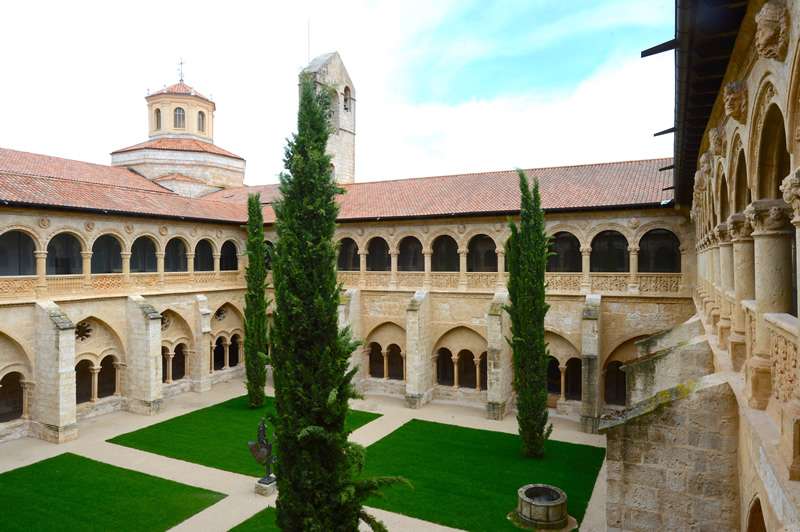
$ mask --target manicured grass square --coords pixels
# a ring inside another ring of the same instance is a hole
[[[224,498],[226,495],[117,467],[69,453],[65,453],[0,475],[0,528],[5,531],[58,530],[102,531],[114,530],[161,531],[169,529]]]
[[[386,499],[371,498],[367,505],[455,528],[473,531],[520,530],[507,520],[507,514],[517,506],[517,490],[526,484],[541,483],[553,485],[565,491],[568,497],[568,513],[581,523],[605,455],[605,449],[554,441],[547,441],[547,457],[541,461],[521,457],[521,443],[518,435],[479,430],[418,420],[412,420],[368,448],[363,475],[367,477],[397,475],[405,477],[414,487],[394,486],[385,490]]]
[[[280,530],[275,523],[276,519],[276,508],[272,507],[268,507],[254,515],[254,516],[233,528],[230,532],[263,532],[280,531]]]
[[[247,441],[256,441],[258,425],[265,414],[265,409],[249,409],[246,395],[216,405],[199,410],[129,433],[112,438],[109,442],[169,457],[228,471],[256,477],[263,477],[267,469],[256,463],[249,450]],[[346,425],[348,429],[354,430],[377,418],[381,415],[353,410],[348,417]],[[274,398],[267,397],[266,409],[273,410]],[[272,440],[271,429],[267,433]]]

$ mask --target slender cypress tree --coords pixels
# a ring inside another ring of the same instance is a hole
[[[246,254],[250,257],[246,273],[247,290],[245,297],[244,349],[248,396],[248,404],[250,408],[262,408],[264,403],[267,374],[267,352],[268,334],[267,310],[268,302],[265,295],[267,271],[265,261],[266,246],[264,242],[263,227],[263,216],[259,194],[248,194],[248,236],[246,246]]]
[[[544,320],[549,307],[545,300],[545,273],[549,240],[544,230],[544,219],[539,191],[538,179],[534,176],[532,193],[525,173],[518,169],[521,194],[520,226],[509,220],[511,234],[505,245],[509,276],[508,287],[510,305],[505,308],[510,315],[512,339],[507,339],[512,349],[515,378],[513,385],[517,394],[518,428],[522,443],[522,453],[524,457],[541,458],[545,456],[545,443],[552,430],[552,424],[548,425],[546,378],[549,354],[545,337]]]
[[[332,90],[327,86],[316,92],[310,75],[302,74],[297,130],[285,149],[284,167],[289,172],[280,174],[282,200],[273,203],[276,216],[277,241],[272,254],[276,309],[270,335],[275,387],[275,414],[270,417],[277,434],[278,459],[275,470],[278,485],[277,524],[282,530],[313,531],[357,531],[359,519],[363,519],[375,529],[383,529],[382,524],[363,511],[362,502],[380,487],[395,482],[395,478],[359,479],[365,455],[363,447],[349,442],[345,422],[349,409],[348,399],[357,397],[352,381],[356,369],[348,370],[349,355],[359,344],[352,340],[349,328],[340,331],[338,324],[340,289],[335,268],[337,255],[333,239],[339,209],[334,196],[344,191],[333,181],[330,169],[331,157],[324,152],[331,128],[327,120]]]

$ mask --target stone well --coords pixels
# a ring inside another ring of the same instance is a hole
[[[544,484],[529,484],[517,490],[519,498],[517,511],[518,516],[522,524],[535,527],[539,529],[560,529],[566,527],[568,520],[568,516],[566,507],[567,497],[563,491],[555,487]]]

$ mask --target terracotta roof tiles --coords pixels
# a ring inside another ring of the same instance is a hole
[[[160,94],[180,94],[193,95],[203,99],[208,100],[205,96],[196,91],[190,86],[181,81],[181,82],[175,84],[153,93],[150,95],[152,96]]]
[[[125,148],[114,151],[112,154],[127,152],[146,149],[177,151],[204,152],[244,160],[243,158],[216,146],[212,144],[194,139],[170,138],[156,138]]]
[[[169,175],[165,176],[152,180],[155,182],[177,181],[186,182],[206,184],[203,181],[176,173]]]

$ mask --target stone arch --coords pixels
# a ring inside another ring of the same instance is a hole
[[[670,231],[680,239],[680,233],[682,233],[679,227],[676,227],[675,224],[658,220],[649,222],[638,227],[633,237],[630,241],[632,246],[633,245],[639,246],[642,237],[649,232],[655,229],[662,229]]]
[[[374,341],[366,343],[367,351],[367,359],[366,363],[367,367],[367,375],[372,378],[382,378],[384,374],[384,368],[382,351],[384,347],[379,343]]]
[[[424,247],[424,235],[415,227],[411,227],[409,228],[404,228],[398,231],[387,240],[391,251],[397,251],[400,243],[403,240],[408,237],[415,237]]]
[[[432,231],[426,235],[426,238],[422,240],[423,248],[426,249],[430,249],[437,238],[444,235],[451,237],[455,241],[457,246],[459,246],[460,235],[456,232],[450,227],[443,227]]]
[[[365,248],[368,252],[367,257],[367,271],[381,272],[390,271],[391,267],[391,260],[389,254],[389,246],[385,237],[379,234],[374,234],[366,240]]]
[[[432,240],[430,249],[432,254],[431,259],[431,269],[435,272],[458,272],[460,269],[460,259],[458,251],[458,239],[454,238],[449,234],[445,233],[439,235]]]
[[[604,400],[607,405],[622,406],[626,406],[627,389],[626,384],[626,374],[621,370],[622,362],[618,360],[608,360],[604,366],[603,375]]]
[[[402,354],[403,350],[399,345],[392,343],[387,346],[387,365],[386,378],[393,380],[405,380],[405,367],[404,369],[405,359]]]
[[[160,311],[162,317],[161,322],[161,332],[162,344],[166,345],[169,341],[169,347],[174,347],[177,343],[184,342],[190,342],[194,335],[191,325],[176,311],[168,308]]]
[[[37,245],[35,240],[26,232],[18,230],[9,230],[0,234],[0,276],[36,276],[36,259]]]
[[[618,342],[614,348],[610,350],[603,363],[603,367],[610,362],[616,360],[624,364],[633,360],[639,357],[638,347],[635,343],[650,336],[646,334],[644,335],[637,335]]]
[[[50,232],[43,240],[44,250],[49,245],[52,239],[61,234],[67,234],[71,235],[77,239],[81,247],[81,251],[89,251],[88,243],[84,235],[84,231],[78,228],[71,226],[62,226]]]
[[[369,344],[373,342],[377,342],[382,346],[387,346],[391,344],[395,344],[399,346],[402,351],[405,352],[406,340],[406,333],[405,328],[394,322],[384,322],[372,329],[365,338],[365,344]]]
[[[626,273],[630,271],[630,256],[628,250],[631,241],[630,237],[616,230],[606,230],[595,234],[592,239],[592,250],[590,258],[590,272]]]
[[[763,142],[762,136],[768,109],[773,103],[777,105],[776,91],[771,72],[766,72],[758,82],[758,89],[752,101],[752,112],[748,112],[748,118],[751,117],[748,134],[749,139],[748,150],[749,160],[752,167],[750,187],[754,194],[753,199],[760,199],[758,195],[760,188],[759,169],[762,165],[759,154],[762,148]],[[780,108],[782,118],[785,115]]]
[[[98,398],[102,398],[112,396],[117,392],[116,385],[116,372],[120,370],[114,365],[119,362],[118,358],[113,354],[109,354],[99,357],[99,371],[97,377],[98,381],[97,392]]]
[[[397,267],[398,271],[415,272],[424,272],[424,260],[423,249],[421,241],[418,237],[412,234],[408,234],[397,242],[396,248],[397,258]]]
[[[165,272],[184,272],[188,271],[188,259],[187,255],[192,248],[187,238],[181,235],[173,235],[166,241],[164,248],[165,257],[164,258],[164,268]],[[181,255],[178,243],[183,243],[183,254]]]
[[[113,227],[104,228],[91,238],[87,238],[87,246],[93,247],[94,243],[101,237],[106,235],[110,235],[115,237],[119,242],[123,251],[127,250],[131,244],[125,236],[121,231]]]
[[[13,371],[0,374],[0,424],[19,419],[26,419],[26,413],[24,409],[24,394],[27,392],[21,383],[26,380],[24,374],[18,371]]]
[[[760,499],[757,494],[750,505],[747,515],[747,525],[746,532],[767,532],[767,528]]]
[[[551,237],[560,232],[565,232],[571,234],[577,238],[581,246],[589,245],[591,241],[586,241],[585,235],[585,231],[574,225],[562,222],[559,222],[554,225],[546,229],[546,236]]]
[[[680,273],[682,265],[680,247],[681,243],[679,238],[671,229],[661,228],[653,228],[643,235],[639,241],[639,249],[638,272],[643,273]]]
[[[239,248],[237,242],[233,239],[226,239],[220,248],[220,271],[235,271],[239,269]]]
[[[47,244],[46,275],[78,275],[83,273],[83,262],[82,253],[88,251],[85,240],[79,235],[70,231],[62,231],[49,238]]]
[[[118,355],[118,360],[122,362],[124,359],[123,343],[115,330],[104,321],[92,315],[88,316],[75,321],[75,349],[76,363],[83,355],[90,354],[96,357],[100,354],[107,354],[114,353]],[[99,362],[99,358],[95,358],[95,362]]]
[[[434,346],[433,352],[435,353],[444,348],[448,349],[452,354],[456,354],[463,350],[470,350],[473,354],[487,351],[487,340],[480,334],[474,330],[465,326],[457,326],[450,329],[440,336]]]
[[[751,201],[752,196],[747,168],[746,153],[744,149],[740,147],[735,162],[735,169],[731,174],[733,177],[733,209],[735,213],[743,212],[746,207]]]
[[[582,257],[580,249],[581,245],[580,240],[574,234],[567,231],[559,231],[550,236],[552,242],[548,248],[548,253],[546,269],[547,272],[570,273],[568,272],[577,273],[582,271]]]
[[[213,256],[218,252],[214,240],[210,238],[201,238],[197,240],[192,249],[194,256],[194,269],[196,272],[209,271],[214,271],[214,260]]]
[[[337,253],[337,269],[340,271],[360,271],[360,257],[358,254],[359,249],[358,244],[353,238],[347,236],[336,242],[338,248]]]
[[[580,350],[561,333],[546,329],[545,336],[545,340],[548,344],[548,348],[550,352],[550,356],[558,361],[560,365],[565,365],[570,358],[581,357]]]
[[[92,378],[91,367],[97,367],[97,362],[96,357],[87,355],[76,359],[74,367],[75,371],[75,400],[76,404],[80,404],[90,402],[92,398]]]
[[[216,338],[221,335],[225,336],[226,340],[230,340],[235,331],[239,331],[243,329],[243,314],[235,305],[230,302],[226,302],[219,306],[211,316],[211,325],[212,335]]]
[[[576,401],[582,401],[582,357],[572,357],[566,361],[565,384],[565,395],[566,399]]]
[[[346,238],[351,238],[358,246],[360,237],[353,231],[345,230],[337,231],[333,239],[334,243],[337,244]],[[274,236],[271,240],[275,240]]]
[[[586,234],[586,245],[590,245],[596,236],[600,233],[606,231],[615,231],[620,233],[625,237],[628,242],[632,242],[633,238],[633,232],[626,226],[622,224],[613,222],[608,222],[606,223],[600,223],[591,227]]]
[[[496,232],[489,227],[481,226],[477,227],[471,228],[465,232],[457,242],[461,248],[467,248],[472,240],[477,236],[484,235],[493,241],[495,248],[501,248],[503,245],[503,241],[498,240]],[[494,236],[490,233],[494,233]]]
[[[779,107],[776,103],[770,103],[763,118],[763,127],[759,123],[759,132],[757,158],[757,168],[754,174],[757,180],[758,199],[782,199],[782,194],[779,188],[783,180],[790,172],[790,156],[787,149],[787,138],[785,128],[784,119]]]
[[[14,367],[27,368],[26,372],[33,370],[33,361],[29,355],[29,351],[19,342],[12,336],[6,333],[0,332],[0,376],[10,368]]]
[[[140,231],[133,235],[130,238],[126,240],[127,247],[122,251],[132,252],[132,247],[135,241],[144,236],[150,238],[155,244],[157,253],[164,251],[164,244],[162,241],[162,237],[156,233],[149,231]]]
[[[793,61],[789,76],[788,93],[786,114],[787,124],[787,131],[792,132],[796,131],[800,124],[800,106],[798,100],[800,97],[800,44],[799,42],[793,56]],[[794,148],[800,140],[795,134],[788,137],[792,139],[788,144],[789,152],[794,154]]]
[[[155,273],[157,270],[157,254],[162,251],[160,241],[148,235],[142,235],[133,240],[131,246],[130,269],[131,273]],[[152,256],[147,247],[147,241],[153,244]]]
[[[91,241],[91,248],[92,252],[91,263],[91,274],[98,274],[122,273],[122,258],[121,253],[125,246],[124,241],[120,239],[118,235],[110,232],[106,232]]]
[[[3,226],[2,234],[13,231],[18,231],[28,235],[33,240],[36,251],[42,251],[46,249],[39,234],[33,227],[22,224],[12,224],[10,225]]]
[[[480,231],[473,231],[472,236],[466,241],[467,257],[467,272],[497,272],[498,265],[497,244],[496,240],[492,236]]]

